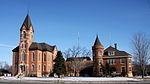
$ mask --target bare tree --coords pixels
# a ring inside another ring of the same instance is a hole
[[[83,61],[87,59],[84,57],[91,57],[91,53],[90,50],[85,49],[87,48],[82,48],[78,46],[79,47],[73,46],[74,47],[70,48],[64,52],[64,56],[68,59],[67,61],[67,65],[69,66],[67,66],[70,70],[71,68],[71,72],[72,70],[75,76],[79,76],[79,72],[85,67],[85,62]]]
[[[4,68],[4,63],[6,63],[1,61],[0,64],[0,69]]]
[[[10,68],[9,63],[8,65],[5,61],[4,68],[5,70],[9,70]]]
[[[147,36],[142,33],[139,33],[135,34],[135,35],[132,40],[132,44],[133,56],[134,61],[137,66],[138,64],[139,70],[142,74],[142,78],[144,78],[144,74],[145,74],[146,67],[148,64],[150,60],[150,40],[146,37]]]

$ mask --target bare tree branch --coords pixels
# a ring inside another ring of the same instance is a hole
[[[90,50],[85,49],[87,48],[81,48],[79,45],[78,47],[74,46],[71,48],[70,48],[64,52],[64,56],[69,59],[71,60],[67,61],[67,63],[69,70],[72,70],[76,77],[77,76],[78,76],[80,71],[85,67],[85,64],[84,59],[86,59],[82,57],[91,57],[91,53]]]
[[[147,36],[142,33],[139,33],[135,34],[135,35],[132,40],[132,46],[133,54],[134,64],[135,62],[137,66],[138,65],[140,68],[140,70],[142,74],[142,78],[143,78],[145,73],[146,67],[148,64],[150,60],[150,41],[148,37],[147,39]]]

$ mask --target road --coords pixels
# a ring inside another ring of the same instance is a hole
[[[13,81],[15,80],[0,80],[0,84],[150,84],[150,79],[146,79],[143,81],[118,81],[114,82],[113,80],[113,82],[109,81],[105,82],[107,81],[103,82],[105,81],[101,82],[93,82],[95,81],[89,82],[74,82],[64,81],[66,82],[60,81],[38,81],[40,80],[36,81],[38,80],[34,81],[29,80],[31,81],[24,80],[20,81],[21,80],[15,81],[17,80]]]

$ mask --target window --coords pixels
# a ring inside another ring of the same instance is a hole
[[[46,66],[45,64],[43,69],[44,69],[45,72],[46,70]]]
[[[50,64],[48,67],[48,70],[50,70]]]
[[[103,72],[103,70],[104,69],[100,68],[100,72]]]
[[[30,39],[33,40],[33,32],[30,32]]]
[[[23,38],[26,39],[26,33],[27,32],[23,31]]]
[[[31,71],[34,71],[34,65],[32,65]]]
[[[98,56],[102,56],[102,54],[99,50],[98,55]]]
[[[128,62],[131,63],[132,63],[132,62],[131,58],[128,58]]]
[[[110,64],[110,59],[107,59],[107,63]]]
[[[40,64],[39,66],[39,71],[40,69]]]
[[[26,44],[23,43],[22,46],[22,48],[26,48]]]
[[[102,60],[99,60],[99,64],[102,64]]]
[[[133,68],[129,67],[129,71],[132,71],[132,69]]]
[[[125,59],[123,58],[119,59],[121,60],[121,63],[125,63]]]
[[[35,59],[35,55],[33,51],[32,56],[32,63]]]
[[[39,62],[40,60],[40,52],[39,54]]]
[[[116,64],[116,59],[108,59],[107,62],[109,64]]]
[[[115,52],[113,51],[109,51],[108,54],[109,56],[114,55],[115,55]]]
[[[116,59],[113,59],[113,64],[116,64]]]
[[[24,48],[26,48],[26,44],[24,44]]]
[[[33,39],[33,33],[31,36],[31,39]]]
[[[30,39],[32,39],[32,32],[30,32]]]
[[[22,62],[25,62],[25,56],[26,56],[24,51],[23,53],[22,51]]]
[[[48,61],[50,61],[50,53],[48,56]]]
[[[22,48],[25,48],[23,46],[25,45],[22,44]]]
[[[125,72],[125,70],[126,72],[125,67],[121,67],[121,72]]]
[[[46,61],[46,54],[44,52],[44,61]]]

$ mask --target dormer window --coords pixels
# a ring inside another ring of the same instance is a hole
[[[109,51],[108,54],[109,56],[114,55],[115,55],[115,51]]]

